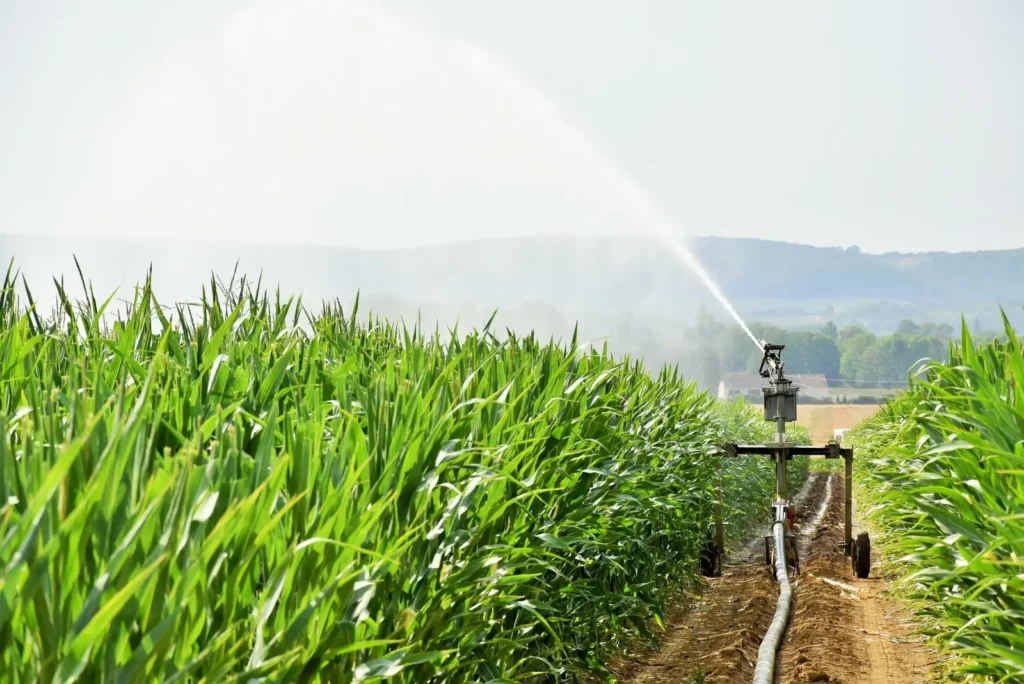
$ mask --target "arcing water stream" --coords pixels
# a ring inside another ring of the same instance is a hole
[[[73,234],[92,231],[137,236],[139,226],[181,238],[274,242],[279,240],[364,247],[391,247],[494,236],[577,234],[647,234],[661,239],[679,262],[695,274],[758,348],[761,344],[656,204],[583,133],[563,116],[554,101],[492,53],[374,3],[351,0],[249,0],[240,11],[219,20],[213,32],[200,27],[154,60],[139,66],[81,151],[90,174],[59,205],[62,216],[41,218],[49,229]]]

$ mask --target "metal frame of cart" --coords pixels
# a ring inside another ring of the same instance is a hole
[[[769,379],[769,385],[763,388],[764,402],[764,419],[777,425],[776,439],[773,443],[755,445],[728,443],[721,446],[725,458],[755,455],[767,456],[776,462],[776,499],[773,505],[773,516],[789,507],[786,488],[786,465],[794,456],[822,456],[827,459],[844,459],[844,479],[845,506],[844,511],[844,553],[850,560],[857,578],[867,578],[870,571],[870,539],[868,533],[862,531],[854,541],[852,526],[852,474],[854,454],[851,447],[843,447],[833,440],[821,446],[800,445],[786,441],[786,423],[795,421],[797,416],[796,388],[784,377],[781,356],[784,345],[763,343],[764,355],[760,370],[761,376]],[[721,486],[716,486],[715,541],[715,558],[713,574],[721,574],[721,559],[724,549],[724,534]]]

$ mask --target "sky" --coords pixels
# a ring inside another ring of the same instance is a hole
[[[555,234],[702,235],[757,237],[826,246],[857,246],[868,252],[1024,248],[1024,6],[1012,0],[829,3],[683,2],[676,0],[483,3],[476,0],[292,0],[141,2],[137,0],[3,0],[0,17],[0,232],[306,242],[368,247],[396,247],[478,238]]]

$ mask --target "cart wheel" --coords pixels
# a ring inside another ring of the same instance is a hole
[[[765,564],[768,565],[773,566],[769,538],[764,536],[765,558]]]
[[[871,562],[870,561],[870,541],[868,533],[859,534],[855,543],[852,556],[854,569],[856,576],[860,579],[866,579],[869,575]]]
[[[704,559],[702,559],[701,567],[702,573],[705,577],[720,577],[722,573],[722,554],[716,547],[709,551]]]
[[[717,577],[721,576],[722,555],[722,550],[717,547],[713,540],[707,539],[702,551],[700,562],[700,567],[702,575],[709,577]]]

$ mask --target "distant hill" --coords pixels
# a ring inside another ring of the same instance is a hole
[[[280,285],[283,292],[303,292],[307,304],[323,297],[350,302],[358,290],[385,312],[407,315],[424,306],[442,317],[468,311],[479,319],[495,306],[505,310],[539,310],[559,321],[577,318],[641,318],[671,322],[689,321],[701,306],[717,318],[723,314],[705,289],[665,246],[653,239],[561,237],[464,242],[417,248],[373,251],[311,245],[279,245],[100,238],[63,238],[0,234],[0,254],[5,262],[13,257],[34,288],[46,292],[53,274],[77,283],[72,255],[76,255],[100,294],[120,286],[125,297],[152,262],[158,292],[167,300],[194,296],[213,270],[226,279],[235,263],[254,276],[262,271],[265,284]],[[857,322],[878,331],[891,331],[900,319],[957,323],[961,312],[989,327],[996,325],[999,304],[1018,320],[1024,301],[1024,249],[967,253],[865,254],[855,249],[823,248],[765,240],[694,237],[689,244],[744,317],[795,327],[814,327],[829,319],[840,325]]]

